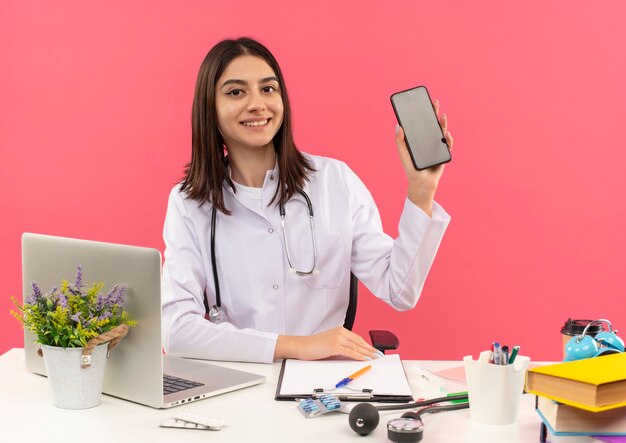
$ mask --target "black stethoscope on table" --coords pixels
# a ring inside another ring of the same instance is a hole
[[[364,436],[372,432],[378,425],[380,420],[379,411],[386,411],[417,408],[422,406],[421,410],[405,412],[401,417],[392,419],[387,422],[387,436],[390,441],[400,443],[415,443],[422,440],[424,427],[421,416],[427,413],[434,413],[469,408],[468,394],[458,394],[399,405],[375,406],[370,403],[360,403],[349,411],[349,426],[359,435]],[[459,403],[442,405],[438,403],[450,402],[463,401]]]
[[[311,269],[306,271],[298,270],[293,266],[289,252],[286,229],[285,218],[286,212],[284,203],[279,203],[279,210],[281,218],[281,224],[286,256],[289,266],[289,272],[301,276],[305,276],[319,273],[317,266],[317,247],[315,234],[314,217],[313,209],[311,201],[307,193],[300,189],[298,192],[305,198],[308,211],[313,250],[313,263]],[[210,243],[213,278],[215,290],[216,302],[208,311],[208,319],[212,322],[217,324],[227,321],[227,316],[221,305],[221,300],[215,253],[215,229],[217,213],[217,209],[213,206],[212,210],[211,231]]]

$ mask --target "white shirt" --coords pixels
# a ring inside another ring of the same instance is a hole
[[[395,241],[383,232],[379,213],[371,195],[359,178],[343,162],[318,156],[307,156],[316,170],[304,187],[311,200],[314,213],[318,274],[302,276],[289,272],[277,203],[268,206],[277,188],[278,168],[267,172],[260,194],[261,206],[253,193],[240,188],[237,194],[224,185],[224,203],[232,213],[229,217],[217,211],[215,248],[222,307],[228,316],[228,323],[215,324],[206,320],[203,299],[205,290],[211,307],[215,302],[210,245],[211,215],[212,207],[187,198],[178,185],[171,190],[163,233],[166,247],[162,283],[164,348],[169,354],[193,358],[272,363],[278,335],[312,335],[343,324],[349,300],[350,270],[377,297],[398,310],[408,310],[415,306],[450,218],[438,204],[434,204],[431,218],[407,199],[399,222],[399,236]],[[289,255],[296,270],[309,270],[313,262],[313,251],[307,206],[303,197],[297,193],[286,205],[286,224]]]

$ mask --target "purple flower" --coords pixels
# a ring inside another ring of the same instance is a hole
[[[32,282],[33,293],[27,297],[25,301],[27,305],[28,304],[33,305],[37,303],[42,296],[42,295],[41,291],[36,282]]]
[[[105,297],[100,292],[97,296],[96,306],[96,310],[99,311],[101,311],[106,302]]]
[[[58,295],[58,300],[59,304],[62,308],[67,309],[68,307],[68,300],[66,295],[61,292]]]
[[[45,294],[44,294],[42,298],[45,299],[46,303],[47,303],[49,308],[56,305],[58,301],[57,291],[58,289],[57,287],[53,287],[50,291]],[[57,296],[56,300],[55,296]]]
[[[79,292],[82,286],[82,265],[79,264],[77,267],[77,272],[74,286]]]
[[[110,312],[104,312],[99,318],[100,321],[110,318],[112,315],[112,313]]]
[[[33,281],[32,284],[33,291],[33,295],[35,298],[37,300],[42,297],[42,295],[41,291],[36,282]]]
[[[110,309],[121,304],[124,298],[124,294],[126,293],[126,286],[115,285],[109,292],[109,293],[100,299],[100,296],[98,296],[98,309],[106,308]]]
[[[80,312],[77,312],[77,313],[69,317],[73,320],[73,321],[79,324],[81,324]]]
[[[118,285],[114,285],[112,289],[109,292],[106,297],[107,301],[107,303],[111,303],[118,289]]]
[[[115,288],[117,290],[116,294],[112,297],[111,302],[116,305],[120,305],[123,303],[124,295],[125,297],[126,287],[124,286],[120,286],[116,285]]]

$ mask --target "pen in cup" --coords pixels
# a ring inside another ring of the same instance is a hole
[[[372,365],[369,365],[364,367],[358,371],[349,376],[344,378],[335,385],[335,388],[339,388],[345,386],[351,382],[371,369]]]
[[[495,342],[494,344],[493,357],[493,363],[497,365],[500,365],[501,353],[500,343],[499,342]]]
[[[505,346],[502,347],[502,355],[501,364],[504,365],[508,365],[509,363],[509,347],[505,345]]]
[[[511,355],[508,362],[510,364],[514,363],[516,357],[517,357],[520,347],[519,345],[515,345],[512,349]]]

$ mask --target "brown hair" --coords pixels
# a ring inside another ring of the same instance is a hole
[[[224,141],[218,129],[216,106],[216,83],[230,62],[237,57],[244,55],[252,55],[262,58],[272,69],[278,78],[284,110],[282,125],[272,140],[276,151],[279,171],[278,186],[270,204],[278,198],[279,203],[286,203],[293,195],[304,187],[304,183],[314,169],[312,165],[296,147],[293,139],[292,128],[291,111],[284,78],[276,60],[267,48],[255,40],[244,38],[224,40],[215,45],[208,53],[200,67],[196,83],[192,111],[192,157],[186,168],[184,180],[181,187],[188,197],[201,203],[208,202],[225,214],[230,215],[230,211],[225,207],[222,186],[224,180],[235,191],[234,185],[228,174],[228,159],[224,152]]]

